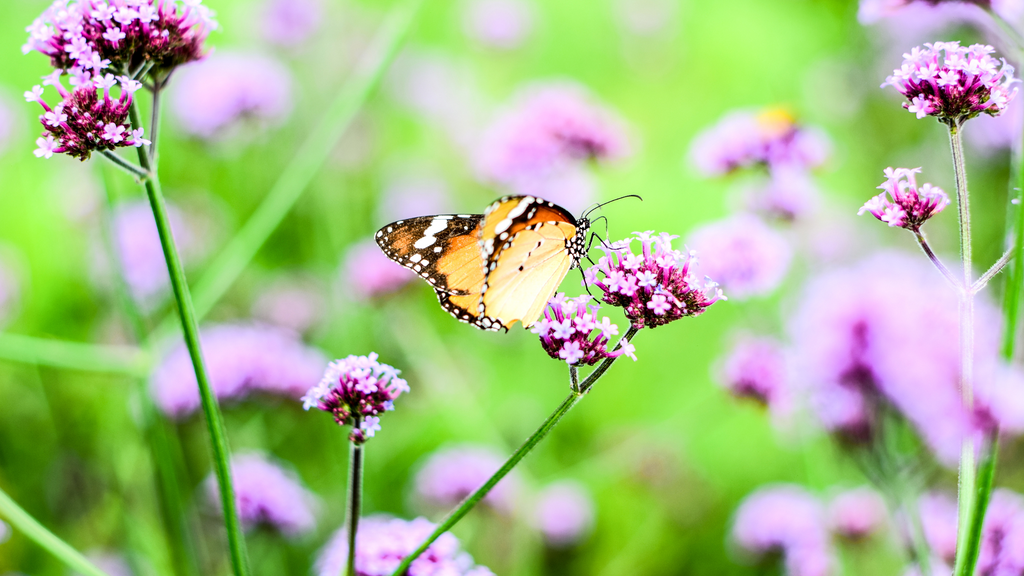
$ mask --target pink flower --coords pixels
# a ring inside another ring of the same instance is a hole
[[[355,576],[390,576],[404,558],[413,552],[435,530],[435,525],[424,518],[409,521],[375,514],[360,520],[356,541]],[[407,576],[495,576],[488,568],[474,565],[472,559],[459,549],[459,541],[450,533],[446,532],[439,537],[424,553],[411,563]],[[347,533],[343,527],[335,532],[330,541],[320,553],[315,568],[317,576],[336,576],[344,571],[348,556]]]
[[[539,336],[544,349],[553,359],[561,359],[572,365],[593,365],[605,358],[614,358],[626,353],[636,361],[635,356],[624,348],[609,350],[609,336],[618,333],[618,328],[610,324],[610,319],[604,317],[600,325],[597,320],[598,306],[586,306],[591,297],[586,295],[573,299],[566,299],[564,293],[558,293],[548,303],[543,318],[532,327],[531,331]]]
[[[223,324],[203,328],[201,335],[203,352],[214,393],[220,400],[241,399],[254,392],[282,395],[298,400],[309,388],[310,383],[318,380],[327,361],[319,350],[306,346],[295,334],[285,330],[257,325],[239,325]],[[166,356],[151,377],[151,390],[158,407],[171,417],[182,418],[199,408],[200,400],[194,370],[185,347],[181,343]]]
[[[313,283],[297,280],[285,280],[276,283],[258,297],[252,307],[253,316],[273,324],[298,332],[305,332],[322,321],[327,304],[325,297]]]
[[[286,67],[271,57],[252,53],[236,53],[220,51],[199,63],[179,71],[171,85],[169,108],[186,132],[204,139],[224,138],[226,130],[242,121],[255,121],[267,125],[277,125],[287,117],[293,106],[291,73]]]
[[[167,267],[155,222],[150,206],[147,201],[134,201],[120,204],[115,208],[113,222],[114,241],[127,285],[133,296],[145,307],[150,307],[158,303],[159,299],[166,294],[169,283]],[[167,210],[175,240],[186,263],[196,254],[200,240],[191,224],[191,220],[174,205],[168,205]]]
[[[858,212],[858,216],[867,211],[891,227],[900,227],[916,232],[929,219],[943,210],[950,202],[948,195],[941,189],[926,183],[918,188],[914,174],[920,172],[921,168],[913,169],[900,168],[894,169],[890,167],[884,171],[888,181],[877,187],[885,191],[869,200]]]
[[[463,19],[464,28],[467,34],[479,43],[498,49],[513,49],[519,47],[532,31],[535,15],[531,4],[524,0],[472,0],[467,3]]]
[[[921,118],[927,115],[935,116],[941,121],[958,125],[983,113],[995,116],[1003,112],[1018,90],[1011,86],[1018,81],[1013,76],[1013,68],[991,56],[994,50],[991,46],[976,44],[964,48],[957,42],[935,42],[916,47],[906,54],[901,68],[894,70],[881,87],[892,85],[910,101],[903,106]]]
[[[761,557],[773,552],[780,552],[784,557],[787,573],[792,576],[827,576],[834,573],[835,558],[830,543],[820,502],[800,486],[781,484],[761,487],[743,500],[736,512],[731,536],[741,548],[754,555]]]
[[[350,248],[345,258],[342,280],[357,299],[369,299],[381,296],[398,290],[417,277],[415,273],[392,261],[384,255],[373,240],[358,242]]]
[[[124,79],[116,80],[112,75],[98,76],[69,93],[59,81],[59,72],[46,78],[45,85],[53,85],[63,100],[52,108],[42,99],[43,88],[37,86],[25,97],[40,104],[45,113],[38,118],[44,130],[43,137],[37,140],[36,157],[50,158],[54,153],[64,153],[84,161],[95,151],[106,151],[133,144],[130,139],[126,140],[125,133],[131,134],[127,113],[133,101],[131,80]],[[121,86],[119,99],[111,99],[110,88],[119,82]]]
[[[316,521],[313,513],[314,497],[303,487],[295,474],[283,469],[263,456],[256,454],[245,454],[232,457],[231,466],[233,484],[238,512],[241,522],[246,529],[252,529],[261,524],[268,525],[288,536],[300,536],[315,529]],[[216,477],[211,474],[204,484],[209,507],[219,512],[221,508]]]
[[[744,190],[744,203],[749,209],[767,216],[789,221],[799,218],[815,211],[819,203],[820,190],[806,170],[802,168],[782,165],[774,167],[766,181],[749,187]]]
[[[718,379],[723,386],[736,397],[749,398],[769,407],[774,413],[783,414],[787,413],[791,402],[786,353],[781,343],[771,338],[743,336],[735,344],[724,360]]]
[[[259,11],[260,21],[260,29],[263,37],[269,42],[283,46],[295,46],[309,38],[320,26],[323,20],[323,9],[322,0],[266,0]]]
[[[770,228],[754,215],[738,214],[724,220],[703,226],[691,233],[688,245],[701,255],[699,266],[701,272],[715,279],[730,296],[738,299],[769,294],[779,286],[787,273],[792,256],[792,248],[783,236]]]
[[[861,540],[880,530],[886,522],[887,516],[886,506],[880,495],[873,490],[866,488],[859,488],[844,492],[833,498],[828,508],[829,526],[834,533],[848,540]]]
[[[535,528],[540,531],[548,545],[557,548],[563,548],[578,543],[586,537],[594,526],[595,506],[592,498],[584,486],[574,481],[561,481],[549,485],[539,494],[534,508],[532,522]]]
[[[418,496],[430,505],[446,509],[456,505],[486,482],[504,463],[504,458],[488,448],[472,445],[461,445],[440,450],[430,455],[417,473],[415,479],[415,490]],[[503,478],[488,494],[482,501],[495,509],[507,514],[513,512],[520,490],[520,481],[514,472]]]
[[[745,167],[764,166],[771,168],[784,167],[804,170],[822,165],[831,153],[831,143],[821,130],[799,126],[787,112],[777,109],[768,109],[758,113],[742,110],[730,112],[716,124],[697,135],[690,146],[690,159],[701,174],[707,176],[719,176]]]

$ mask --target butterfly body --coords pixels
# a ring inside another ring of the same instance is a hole
[[[590,222],[585,218],[577,219],[566,210],[548,201],[530,196],[506,196],[492,203],[483,214],[437,215],[401,220],[381,228],[374,237],[384,253],[392,260],[414,271],[434,288],[442,307],[457,319],[485,330],[507,330],[517,320],[527,327],[532,325],[569,270],[578,266],[586,251],[585,244]]]

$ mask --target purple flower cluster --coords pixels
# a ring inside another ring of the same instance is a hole
[[[745,336],[739,339],[724,360],[718,379],[730,393],[739,398],[750,398],[770,408],[773,413],[786,413],[791,400],[788,385],[788,372],[786,351],[782,343],[770,338]]]
[[[169,285],[167,267],[154,217],[147,201],[141,200],[119,204],[114,211],[113,226],[115,247],[122,266],[125,280],[132,294],[146,309],[157,304]],[[173,204],[167,204],[167,211],[174,238],[186,264],[197,251],[201,243],[189,218]]]
[[[752,296],[767,295],[778,287],[787,273],[792,256],[793,250],[786,238],[771,228],[756,216],[748,214],[738,214],[720,221],[705,225],[692,232],[687,245],[701,255],[700,271],[716,280],[732,297],[740,299]]]
[[[931,115],[950,125],[958,125],[982,113],[995,116],[1004,111],[1018,90],[1010,87],[1018,81],[1013,77],[1013,67],[991,56],[995,49],[990,46],[975,44],[965,48],[957,42],[935,42],[916,47],[904,55],[904,63],[888,77],[882,87],[891,85],[907,98],[904,108],[922,118]]]
[[[701,315],[708,307],[724,297],[717,284],[708,278],[698,279],[690,268],[696,261],[695,252],[683,253],[672,248],[671,241],[678,237],[663,233],[655,237],[652,231],[636,232],[636,236],[602,247],[605,253],[596,264],[584,272],[586,285],[597,287],[603,292],[601,299],[604,303],[623,308],[632,325],[637,328],[654,328],[684,317]],[[641,254],[634,254],[630,247],[633,240],[641,242]]]
[[[1014,575],[1024,573],[1024,497],[1008,489],[995,489],[992,494],[982,528],[980,548],[975,573],[981,575]],[[919,504],[921,522],[929,546],[941,562],[951,565],[956,561],[957,507],[955,499],[943,493],[930,493],[921,497]]]
[[[342,279],[347,288],[357,299],[367,300],[388,294],[401,288],[417,277],[415,273],[389,259],[372,239],[357,243],[350,247],[346,256],[342,272]]]
[[[827,576],[834,573],[835,560],[821,503],[816,498],[798,485],[769,485],[761,488],[745,498],[737,510],[731,536],[741,548],[759,558],[763,558],[773,553],[782,553],[788,576]]]
[[[713,126],[695,137],[690,149],[691,161],[704,176],[723,175],[742,168],[764,166],[770,169],[782,166],[806,170],[821,165],[829,157],[831,145],[827,137],[819,130],[798,125],[790,114],[780,109],[770,109],[760,113],[743,110],[731,112]]]
[[[635,347],[627,341],[615,351],[609,350],[609,337],[618,334],[618,327],[606,316],[598,323],[597,316],[599,306],[586,306],[591,298],[588,294],[574,299],[566,299],[564,293],[559,293],[549,301],[543,318],[536,323],[531,331],[539,336],[544,349],[552,358],[563,360],[570,365],[593,365],[605,358],[613,358],[626,354],[635,361]]]
[[[885,525],[887,518],[887,512],[885,503],[880,495],[874,490],[867,488],[857,488],[840,493],[833,498],[828,507],[828,521],[831,531],[835,534],[847,540],[858,541],[863,539],[878,531]]]
[[[435,525],[422,517],[410,521],[378,515],[361,519],[356,539],[355,576],[388,576],[396,569],[403,559],[414,551],[435,530]],[[460,549],[459,541],[450,533],[446,532],[439,537],[426,551],[412,562],[406,576],[495,576],[487,567],[474,565],[472,558]],[[337,531],[321,552],[314,571],[320,576],[336,576],[344,571],[348,554],[348,539],[346,531],[343,527]]]
[[[231,463],[232,477],[239,517],[245,528],[250,529],[262,524],[270,526],[288,536],[299,536],[310,532],[315,528],[316,522],[313,512],[314,497],[303,486],[295,475],[283,469],[263,456],[255,454],[233,456]],[[206,479],[204,488],[211,509],[221,510],[216,478],[212,474]]]
[[[503,457],[486,447],[473,445],[461,445],[440,450],[430,455],[415,476],[415,491],[420,498],[429,505],[447,509],[456,505],[486,482],[503,465]],[[519,478],[514,471],[502,479],[482,500],[494,509],[507,513],[512,513],[521,490]]]
[[[204,328],[201,333],[202,347],[212,388],[219,400],[240,399],[254,392],[270,393],[298,399],[308,387],[308,382],[317,378],[323,369],[326,359],[319,350],[306,346],[295,333],[282,329],[256,325],[238,325],[226,324]],[[200,399],[193,367],[185,344],[181,344],[167,355],[151,377],[151,389],[156,403],[164,413],[176,418],[183,418],[199,407]]]
[[[927,182],[918,188],[914,174],[921,172],[920,168],[913,169],[888,167],[884,171],[887,181],[878,187],[884,191],[867,201],[859,211],[858,215],[869,212],[881,221],[886,223],[891,227],[901,227],[915,232],[919,230],[923,223],[943,210],[950,202],[948,195],[941,189]]]
[[[309,390],[302,399],[304,409],[308,410],[314,407],[332,414],[339,425],[354,427],[348,438],[354,443],[361,444],[380,430],[380,414],[394,409],[393,401],[404,392],[410,392],[406,381],[398,377],[399,371],[388,365],[378,362],[376,352],[365,356],[350,355],[346,358],[332,361],[328,366],[320,382]]]
[[[23,53],[37,51],[49,57],[54,68],[67,71],[82,84],[92,78],[103,75],[103,70],[128,71],[150,63],[158,70],[166,70],[201,58],[205,39],[209,32],[218,26],[211,11],[201,4],[203,0],[184,0],[183,6],[173,0],[57,0],[25,30],[29,33],[28,41],[22,48]]]
[[[858,11],[858,20],[863,24],[872,24],[884,18],[888,18],[898,15],[915,22],[908,22],[920,26],[922,20],[934,20],[942,22],[952,19],[974,21],[979,21],[986,15],[978,9],[967,10],[975,6],[987,9],[991,9],[1002,17],[1012,22],[1018,21],[1024,8],[1020,0],[860,0]]]
[[[556,548],[563,548],[576,544],[588,535],[594,524],[595,505],[589,492],[579,483],[571,481],[561,481],[549,485],[538,495],[532,518],[533,525],[542,535],[549,546]]]
[[[260,27],[263,38],[272,43],[284,46],[296,46],[311,36],[321,24],[323,20],[323,0],[266,0],[260,10]]]
[[[141,83],[124,76],[116,78],[111,74],[97,75],[90,80],[81,83],[70,94],[60,82],[60,70],[44,78],[43,85],[53,85],[61,96],[63,101],[51,108],[42,98],[44,88],[38,85],[25,92],[26,101],[39,103],[45,111],[39,118],[45,132],[36,142],[38,147],[34,152],[37,157],[50,158],[56,153],[64,153],[82,160],[88,159],[93,151],[112,150],[119,147],[133,146],[137,147],[151,143],[143,137],[143,129],[132,130],[127,118],[134,93],[142,87]],[[116,99],[111,98],[110,90],[115,84],[120,84],[120,96]]]

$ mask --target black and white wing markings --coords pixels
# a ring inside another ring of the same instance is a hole
[[[482,279],[480,272],[481,255],[478,240],[478,231],[483,215],[436,215],[401,220],[382,227],[375,235],[375,240],[387,257],[416,273],[438,291],[462,295],[479,292]]]
[[[480,293],[463,295],[457,295],[435,289],[440,304],[445,311],[461,322],[470,324],[482,330],[497,331],[503,329],[506,333],[509,328],[496,318],[484,315],[479,315],[478,308],[481,297]]]

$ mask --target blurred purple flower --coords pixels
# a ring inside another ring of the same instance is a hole
[[[276,125],[283,121],[293,107],[291,74],[285,66],[269,56],[252,53],[236,53],[220,51],[201,62],[184,68],[176,76],[170,90],[170,108],[185,132],[204,139],[224,138],[226,130],[243,120],[256,120],[263,124]]]
[[[808,172],[803,168],[787,166],[776,166],[771,171],[769,178],[762,183],[745,189],[745,202],[748,208],[764,215],[789,221],[794,220],[815,211],[819,203],[820,191]]]
[[[356,538],[355,576],[390,576],[404,558],[414,551],[435,530],[435,525],[422,517],[410,521],[378,515],[361,518]],[[446,532],[439,537],[423,554],[413,561],[406,576],[494,576],[490,570],[481,566],[474,566],[471,556],[459,550],[459,541],[450,533]],[[335,532],[329,543],[321,551],[315,566],[316,573],[320,576],[336,576],[344,571],[348,553],[347,532],[342,528]]]
[[[759,557],[763,557],[774,552],[783,555],[788,576],[826,576],[834,573],[835,560],[830,544],[822,507],[819,501],[800,486],[780,484],[762,487],[745,498],[737,510],[731,536],[741,548]]]
[[[834,533],[848,540],[861,540],[880,530],[886,522],[887,514],[885,503],[877,492],[868,488],[858,488],[843,492],[834,497],[828,507],[829,526]]]
[[[588,535],[594,525],[595,506],[589,491],[582,485],[573,481],[562,481],[550,484],[541,491],[534,506],[532,522],[535,528],[540,531],[548,545],[557,548],[567,547],[579,542]]]
[[[1017,92],[1017,87],[1010,87],[1019,81],[1013,77],[1013,67],[991,56],[995,49],[990,46],[977,44],[962,48],[958,42],[924,43],[924,48],[914,47],[904,58],[901,68],[894,70],[882,85],[895,87],[909,101],[902,106],[920,118],[931,115],[948,124],[959,124],[982,113],[995,116],[1004,111]]]
[[[955,559],[957,531],[957,501],[944,493],[930,492],[919,497],[918,506],[922,526],[926,540],[932,552],[945,563],[952,565]]]
[[[482,121],[482,111],[484,99],[476,83],[477,79],[467,68],[445,53],[437,50],[415,49],[409,48],[400,53],[390,68],[385,86],[390,97],[398,103],[442,131],[461,147],[467,150],[473,149]]]
[[[1024,499],[1018,494],[1006,489],[997,489],[992,494],[983,525],[976,574],[983,575],[1011,575],[1024,573]],[[946,564],[953,564],[956,550],[957,520],[957,504],[953,497],[940,493],[930,493],[922,496],[919,505],[922,523],[929,546]]]
[[[232,457],[231,466],[236,502],[240,519],[245,529],[250,530],[261,524],[267,525],[287,536],[300,536],[310,532],[317,526],[313,511],[314,497],[303,486],[295,474],[280,467],[263,456],[256,454],[245,454]],[[210,510],[221,511],[217,479],[212,473],[203,484]]]
[[[418,496],[430,505],[443,508],[448,508],[456,505],[482,485],[503,465],[504,459],[489,448],[473,445],[461,445],[439,450],[430,455],[417,473],[415,479],[415,490]],[[494,509],[506,513],[512,513],[520,491],[520,481],[513,471],[498,483],[482,501]]]
[[[759,113],[743,110],[734,111],[727,114],[713,126],[703,131],[694,138],[690,148],[690,159],[700,174],[708,177],[723,175],[738,169],[764,165],[770,169],[781,167],[804,170],[819,166],[825,162],[831,153],[831,142],[821,130],[798,125],[790,114],[780,109],[767,109]]]
[[[519,47],[531,33],[536,15],[532,5],[526,0],[467,0],[463,17],[463,25],[467,34],[481,44],[498,49],[513,49]]]
[[[4,152],[9,142],[14,135],[18,126],[18,118],[7,99],[0,93],[0,155]]]
[[[298,399],[308,390],[310,382],[318,381],[327,360],[320,351],[304,344],[295,333],[278,328],[256,325],[221,324],[204,328],[201,333],[202,347],[213,391],[220,400],[244,398],[254,391],[275,394]],[[184,418],[199,407],[200,400],[193,367],[184,344],[178,344],[163,360],[151,377],[151,390],[158,407],[172,418]]]
[[[622,347],[614,351],[609,349],[610,337],[619,334],[619,328],[605,316],[599,323],[597,317],[599,306],[586,306],[591,298],[588,294],[574,299],[566,299],[564,293],[558,293],[548,302],[544,315],[533,327],[530,331],[539,336],[543,347],[550,357],[563,360],[570,365],[592,365],[606,358],[614,358],[624,354],[635,360],[635,348],[630,342],[625,342]]]
[[[114,241],[127,284],[135,299],[147,307],[151,306],[165,294],[170,282],[167,266],[151,207],[147,201],[132,201],[116,205],[113,217],[113,227]],[[167,205],[167,211],[175,242],[186,263],[197,249],[199,241],[187,217],[173,205]]]
[[[1011,21],[1017,21],[1024,11],[1024,4],[1018,0],[874,0],[860,0],[858,11],[858,20],[863,24],[873,24],[883,19],[895,16],[902,16],[911,9],[916,8],[922,11],[926,8],[934,12],[938,12],[943,9],[954,9],[953,14],[966,12],[962,8],[974,8],[974,6],[987,8],[989,6],[1002,17]]]
[[[403,393],[410,392],[406,381],[398,377],[399,371],[389,365],[378,362],[376,353],[372,352],[367,356],[351,355],[345,358],[331,361],[319,383],[308,390],[302,398],[303,406],[306,411],[314,407],[332,414],[336,423],[353,427],[348,439],[355,444],[363,444],[380,429],[380,414],[394,409],[393,401]]]
[[[912,169],[888,167],[884,171],[887,181],[876,188],[884,191],[867,201],[858,212],[858,216],[868,212],[891,227],[901,227],[914,232],[918,231],[925,221],[942,211],[950,202],[948,195],[941,189],[928,183],[917,187],[915,173],[921,172],[920,168]]]
[[[1021,129],[1024,122],[1024,100],[1015,97],[1010,103],[1006,111],[998,116],[981,115],[972,121],[971,129],[964,132],[964,136],[968,143],[986,154],[1001,149],[1010,149],[1021,141]]]
[[[396,291],[418,276],[415,273],[392,261],[384,254],[373,240],[366,240],[353,245],[346,254],[342,279],[357,299],[367,300]]]
[[[253,304],[252,313],[254,317],[278,326],[298,332],[305,332],[322,320],[327,305],[323,294],[311,283],[300,281],[285,281],[277,283],[261,294]]]
[[[116,552],[105,550],[91,550],[84,553],[87,559],[104,573],[108,576],[133,576],[134,573],[124,556]],[[77,572],[72,572],[73,576],[82,576]]]
[[[701,315],[705,309],[724,297],[717,284],[706,277],[702,280],[697,278],[691,269],[697,253],[691,251],[684,254],[672,248],[671,241],[678,237],[663,233],[655,237],[653,231],[637,232],[636,236],[600,247],[605,252],[596,265],[584,271],[585,284],[599,289],[603,292],[600,301],[623,309],[632,326],[639,328],[660,326],[684,317]],[[634,254],[630,246],[634,239],[641,243],[641,254]]]
[[[616,24],[629,33],[639,36],[655,36],[664,32],[673,22],[676,18],[679,8],[677,3],[671,0],[617,0],[614,4],[616,20]]]
[[[14,311],[20,292],[18,279],[14,271],[6,265],[2,259],[0,259],[0,326],[2,326],[7,319]]]
[[[723,220],[705,225],[692,232],[687,244],[701,256],[698,266],[700,272],[715,279],[730,296],[739,299],[770,294],[779,286],[788,271],[793,251],[785,237],[773,230],[755,216],[747,214],[738,214]]]
[[[789,412],[791,403],[786,352],[781,343],[771,338],[745,335],[740,337],[725,358],[718,376],[719,382],[733,395],[740,398],[750,398],[770,408],[774,414],[784,415]]]
[[[377,211],[377,217],[382,223],[429,214],[442,214],[449,211],[450,199],[450,187],[444,179],[420,174],[402,174],[388,180],[383,189]]]
[[[519,92],[507,108],[488,128],[477,148],[477,168],[483,180],[504,185],[519,193],[526,194],[537,187],[537,181],[556,175],[570,165],[592,160],[609,161],[624,157],[628,152],[628,144],[623,121],[609,110],[595,102],[587,90],[579,84],[563,82],[549,82],[528,87]]]
[[[294,46],[300,44],[310,36],[318,29],[323,18],[323,9],[322,0],[266,0],[260,9],[260,31],[264,39],[271,43],[283,46]]]

